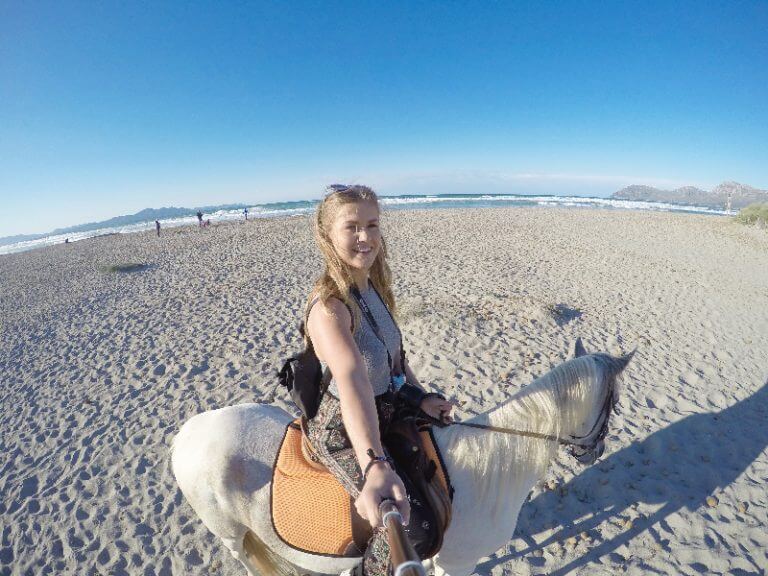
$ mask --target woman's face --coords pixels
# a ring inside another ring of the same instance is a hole
[[[367,272],[373,264],[381,246],[381,234],[379,226],[379,212],[377,204],[371,201],[361,201],[348,204],[342,206],[337,214],[332,226],[331,237],[334,247],[341,260],[354,269]]]

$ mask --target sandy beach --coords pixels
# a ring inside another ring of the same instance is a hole
[[[768,234],[723,217],[605,210],[498,208],[387,213],[384,222],[404,338],[412,366],[423,382],[457,401],[457,416],[463,419],[497,405],[540,374],[567,358],[578,336],[590,351],[638,352],[625,375],[619,413],[613,420],[604,458],[586,469],[563,453],[523,507],[517,529],[507,546],[478,564],[478,575],[579,574],[766,574],[768,559]],[[168,456],[171,440],[183,422],[202,411],[245,402],[271,402],[295,412],[274,374],[282,359],[299,345],[298,323],[319,264],[308,216],[194,227],[98,238],[0,257],[0,519],[0,574],[239,575],[246,572],[200,522],[175,485]],[[143,264],[132,272],[115,271],[113,266]]]

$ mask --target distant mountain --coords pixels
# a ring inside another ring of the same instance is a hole
[[[768,191],[760,190],[750,186],[731,181],[725,181],[711,191],[707,191],[691,186],[687,186],[671,190],[664,190],[642,185],[632,185],[615,192],[610,198],[615,199],[660,202],[666,202],[684,205],[693,205],[721,209],[728,207],[738,210],[750,204],[758,202],[768,202]]]
[[[193,216],[199,211],[207,214],[221,210],[234,210],[246,208],[250,205],[243,204],[224,204],[226,205],[206,206],[193,208],[171,207],[155,209],[150,207],[134,214],[115,217],[104,221],[88,223],[54,230],[46,234],[28,235],[17,235],[0,238],[0,246],[52,236],[94,230],[104,228],[116,227],[145,222],[151,222],[158,220],[188,216]]]

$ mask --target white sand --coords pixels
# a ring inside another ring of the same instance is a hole
[[[564,454],[522,510],[517,532],[508,545],[478,566],[477,574],[764,574],[768,565],[768,234],[718,217],[610,211],[543,209],[488,209],[471,211],[393,212],[387,216],[386,228],[409,359],[422,379],[459,401],[459,418],[493,407],[566,356],[576,335],[592,350],[638,351],[625,379],[620,414],[613,421],[606,454],[598,464],[584,469]],[[320,268],[307,217],[224,225],[205,230],[191,228],[100,238],[0,258],[0,494],[0,574],[237,575],[245,573],[182,500],[169,469],[168,446],[179,426],[196,412],[247,401],[272,401],[290,409],[282,390],[274,397],[278,361],[299,342],[296,328],[308,288]],[[150,267],[134,273],[102,272],[100,266],[138,262]]]

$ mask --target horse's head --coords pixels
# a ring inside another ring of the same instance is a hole
[[[617,357],[604,353],[596,353],[592,355],[596,362],[604,367],[605,373],[606,385],[606,395],[605,400],[594,426],[587,435],[577,439],[575,443],[570,446],[571,454],[581,463],[585,465],[592,465],[603,455],[605,447],[604,439],[607,434],[610,416],[618,401],[618,387],[617,380],[632,358],[635,350],[623,356]],[[581,338],[577,338],[574,347],[574,358],[589,355],[584,346]]]

